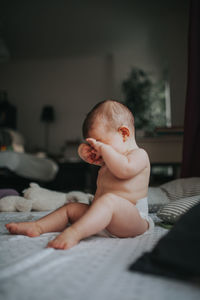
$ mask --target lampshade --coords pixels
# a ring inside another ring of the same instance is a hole
[[[53,106],[47,105],[42,108],[41,117],[40,116],[41,121],[49,123],[53,122],[55,119],[55,111]]]

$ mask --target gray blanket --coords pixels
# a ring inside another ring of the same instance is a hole
[[[167,230],[156,226],[153,233],[148,234],[134,238],[127,238],[123,239],[115,238],[104,238],[99,236],[95,236],[81,241],[78,245],[71,249],[65,251],[45,248],[48,241],[54,237],[57,233],[49,233],[35,238],[31,238],[23,236],[11,235],[4,229],[4,224],[12,221],[17,221],[32,220],[40,217],[46,213],[39,212],[31,212],[27,213],[0,213],[0,298],[6,300],[34,300],[38,299],[43,300],[109,300],[132,300],[137,299],[142,300],[150,299],[159,300],[163,299],[178,300],[199,299],[200,290],[191,284],[149,275],[145,275],[128,271],[129,265],[143,253],[151,249],[160,238],[166,234]]]

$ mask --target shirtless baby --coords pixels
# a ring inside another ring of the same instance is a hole
[[[83,135],[87,142],[80,145],[78,151],[81,158],[89,163],[101,166],[98,173],[97,184],[97,189],[92,204],[90,205],[79,203],[69,203],[46,216],[38,220],[33,222],[11,223],[6,226],[10,233],[26,235],[31,237],[35,237],[47,232],[62,232],[57,237],[48,243],[47,247],[51,247],[57,249],[68,249],[77,244],[80,240],[96,234],[103,231],[109,236],[114,236],[122,238],[140,235],[146,232],[150,226],[148,214],[147,196],[150,171],[150,165],[148,156],[146,152],[138,147],[135,140],[134,123],[134,119],[132,114],[126,106],[116,101],[108,100],[97,104],[88,114],[83,124]],[[69,223],[73,225],[67,227]]]

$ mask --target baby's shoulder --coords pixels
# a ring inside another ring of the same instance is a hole
[[[140,154],[147,155],[147,153],[145,149],[137,147],[138,148],[131,149],[128,153],[128,155],[135,154]]]
[[[139,158],[147,160],[149,160],[149,158],[147,152],[142,148],[134,148],[136,149],[132,149],[128,152],[127,156],[129,157],[133,157],[135,160],[135,158]]]

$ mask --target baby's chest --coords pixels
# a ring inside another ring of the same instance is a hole
[[[125,181],[118,178],[111,173],[107,167],[104,167],[99,170],[97,181],[97,186],[99,187],[103,187],[103,188],[107,187],[112,188],[118,188],[122,185],[124,185]]]
[[[100,182],[101,182],[105,181],[109,179],[110,180],[112,180],[113,176],[112,174],[106,166],[103,166],[103,168],[102,166],[98,172],[98,176],[97,180]]]
[[[120,191],[126,194],[131,194],[136,192],[141,189],[141,185],[143,188],[144,184],[142,180],[142,185],[140,181],[138,176],[136,176],[132,178],[126,179],[122,179],[118,178],[111,173],[107,167],[102,167],[99,171],[97,179],[97,187],[100,192],[113,191]]]

